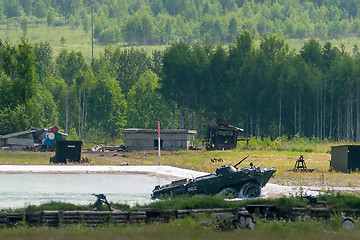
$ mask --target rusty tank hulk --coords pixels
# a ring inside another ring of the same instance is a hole
[[[248,145],[248,138],[247,138],[240,136],[240,133],[244,131],[243,129],[233,126],[231,122],[222,119],[218,119],[217,121],[217,125],[213,126],[209,126],[207,130],[207,134],[205,140],[202,142],[206,145],[205,146],[208,151],[213,150],[224,150],[233,149],[237,147],[237,142],[240,141],[246,141]]]
[[[223,196],[226,198],[252,198],[259,197],[261,193],[261,188],[264,187],[276,171],[276,168],[260,168],[260,166],[254,166],[251,162],[249,167],[237,168],[237,166],[243,162],[248,156],[247,156],[235,165],[225,165],[216,169],[215,174],[211,174],[191,179],[183,179],[174,181],[169,184],[161,186],[159,185],[154,188],[152,195],[152,199],[182,195],[186,194],[191,195],[199,194],[206,195],[213,195],[218,194]]]

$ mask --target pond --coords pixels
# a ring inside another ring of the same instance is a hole
[[[84,205],[95,203],[96,197],[91,194],[106,194],[108,202],[123,203],[132,206],[136,204],[143,204],[151,202],[151,193],[155,186],[167,184],[174,180],[182,178],[195,178],[209,173],[195,171],[167,166],[67,166],[45,165],[0,165],[0,209],[17,208],[22,208],[30,205],[37,205],[54,201],[58,201]],[[276,184],[268,183],[262,190],[262,197],[277,197],[287,195],[295,195],[299,192],[299,188],[308,195],[318,195],[320,191],[308,188],[292,186],[283,186]]]
[[[21,208],[30,205],[37,205],[53,201],[69,202],[75,204],[90,204],[95,202],[96,197],[91,194],[105,194],[109,202],[123,203],[131,205],[149,203],[152,191],[156,185],[164,185],[176,179],[170,176],[160,176],[142,173],[118,173],[114,174],[104,173],[64,173],[60,174],[54,173],[12,173],[10,174],[0,174],[0,209],[15,208]]]

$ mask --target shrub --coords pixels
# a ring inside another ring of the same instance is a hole
[[[286,135],[277,138],[273,140],[269,137],[263,137],[265,138],[257,137],[253,136],[249,138],[248,145],[243,144],[239,143],[238,145],[238,149],[245,150],[267,150],[284,151],[301,152],[305,152],[309,153],[314,152],[328,152],[331,150],[328,146],[330,142],[326,139],[322,140],[318,138],[314,137],[310,139],[306,137],[302,137],[297,133],[293,138],[289,139]]]

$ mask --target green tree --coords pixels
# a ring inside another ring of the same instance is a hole
[[[13,95],[13,93],[12,88],[13,88],[11,79],[7,75],[2,72],[0,75],[0,96],[2,96],[0,99],[0,110],[4,110],[3,109],[12,107],[15,100],[16,100],[16,96]]]
[[[58,71],[60,75],[66,82],[69,85],[73,84],[75,80],[76,76],[78,76],[81,72],[85,72],[88,68],[88,66],[81,52],[77,52],[73,51],[69,52],[66,50],[62,50],[56,60],[56,63],[59,71]]]
[[[222,38],[226,35],[226,30],[227,30],[224,24],[223,20],[218,17],[207,16],[205,19],[203,19],[200,25],[200,34],[205,36],[209,36],[211,38],[211,42],[221,42],[225,39]]]
[[[207,72],[209,61],[209,48],[196,44],[191,46],[183,42],[173,44],[164,52],[163,63],[163,73],[161,81],[161,90],[165,98],[170,101],[178,105],[180,112],[180,127],[197,128],[199,123],[201,108],[202,91],[206,91]]]
[[[141,19],[139,15],[130,15],[127,19],[123,31],[124,40],[130,44],[134,45],[138,44],[140,40],[140,35],[142,30],[142,24]]]
[[[245,126],[249,134],[254,134],[256,129],[252,125],[256,115],[257,110],[256,99],[258,87],[258,79],[255,75],[256,69],[258,67],[255,62],[255,55],[256,53],[254,45],[254,38],[250,31],[245,30],[229,45],[229,49],[227,65],[227,78],[231,87],[228,88],[228,95],[229,105],[233,107],[237,111],[230,111],[227,119],[231,120],[234,124],[241,122],[243,122],[250,125]]]
[[[161,0],[149,0],[150,4],[151,10],[154,14],[156,16],[164,10],[163,3],[163,1]]]
[[[39,43],[36,43],[34,47],[35,61],[35,73],[41,83],[43,82],[45,78],[53,73],[53,62],[52,58],[53,56],[53,52],[49,42],[43,42]]]
[[[3,42],[0,48],[0,61],[2,72],[3,70],[5,74],[11,78],[15,77],[14,76],[15,68],[15,60],[14,55],[15,55],[17,51],[16,46],[7,41],[4,42]]]
[[[323,72],[328,72],[330,69],[332,65],[333,65],[340,59],[341,55],[340,51],[337,47],[331,46],[333,45],[329,42],[326,42],[321,50],[322,54],[322,61],[321,61],[323,65]]]
[[[184,107],[190,106],[191,102],[189,98],[191,94],[189,90],[190,86],[188,81],[191,81],[188,75],[190,70],[186,68],[190,62],[190,54],[191,50],[189,45],[183,42],[173,44],[165,50],[163,60],[163,77],[161,80],[162,92],[166,99],[173,100],[179,104],[179,106]]]
[[[238,23],[235,17],[233,17],[230,19],[229,26],[229,34],[231,38],[231,39],[237,35],[238,33]]]
[[[38,18],[45,18],[47,15],[47,8],[45,2],[43,0],[39,0],[37,1],[36,1],[34,5],[34,9],[33,14]]]
[[[67,86],[64,90],[66,95],[62,97],[63,103],[62,101],[63,111],[64,111],[61,116],[64,120],[64,128],[67,133],[71,129],[78,129],[80,134],[79,120],[81,121],[83,115],[82,111],[81,102],[82,97],[81,96],[82,92],[79,88],[79,82],[83,82],[84,75],[89,71],[89,67],[85,61],[83,55],[79,52],[71,51],[70,53],[65,50],[62,50],[56,60],[57,66],[58,71],[60,76],[65,82]]]
[[[258,114],[259,119],[258,123],[261,129],[265,129],[263,133],[275,138],[280,131],[281,133],[282,123],[282,104],[284,81],[287,75],[287,69],[286,69],[288,61],[287,54],[288,56],[289,46],[284,39],[274,34],[266,36],[260,40],[260,49],[258,57],[258,72],[260,72],[259,81],[258,101],[259,115]],[[278,131],[274,131],[271,126],[272,124],[276,125],[277,122],[279,127]],[[279,111],[277,112],[270,108],[273,106],[278,106]]]
[[[6,42],[0,47],[1,65],[0,69],[1,83],[0,85],[3,98],[2,105],[0,108],[8,107],[10,112],[11,111],[20,105],[26,105],[30,99],[31,99],[37,94],[37,90],[34,72],[34,53],[32,47],[23,36],[17,47]]]
[[[27,33],[28,25],[28,20],[25,18],[24,17],[21,21],[20,26],[21,30],[22,30],[24,35],[28,34]]]
[[[234,82],[227,77],[227,68],[228,56],[223,46],[218,44],[215,49],[213,54],[210,55],[209,69],[210,75],[208,81],[204,87],[204,91],[203,91],[205,95],[203,99],[204,108],[206,109],[207,115],[210,119],[229,119],[231,116],[231,107],[229,103],[230,93],[229,89],[233,87]]]
[[[29,16],[32,14],[32,10],[33,6],[32,7],[33,3],[33,0],[19,0],[20,3],[26,15]]]
[[[300,51],[301,56],[306,62],[320,66],[321,65],[322,57],[321,48],[320,44],[317,40],[313,39],[311,39],[304,44]]]
[[[352,118],[358,119],[360,114],[358,109],[359,103],[359,81],[358,83],[359,76],[356,76],[356,68],[355,61],[351,58],[349,54],[344,54],[341,59],[334,64],[330,70],[332,75],[334,79],[334,83],[331,90],[331,93],[334,98],[334,102],[336,125],[337,125],[336,132],[334,132],[334,136],[338,139],[344,139],[349,141],[355,139],[355,131],[352,129],[358,129],[358,127],[354,121],[352,121]]]
[[[108,44],[118,42],[120,38],[120,32],[117,26],[110,26],[110,27],[103,29],[100,33],[98,38],[99,42],[103,43],[104,44]]]
[[[18,44],[17,53],[15,57],[16,61],[15,69],[16,73],[16,77],[13,82],[14,82],[14,91],[18,96],[20,103],[26,103],[30,99],[36,94],[35,70],[34,64],[35,60],[33,48],[31,44],[26,40],[24,36],[23,36]]]
[[[24,130],[29,128],[30,127],[28,122],[26,113],[26,109],[24,105],[19,105],[13,109],[7,108],[0,110],[0,134],[3,135],[15,132],[24,131]]]
[[[315,28],[314,26],[316,36],[322,39],[324,39],[328,38],[329,30],[327,24],[321,21],[316,23],[315,24]]]
[[[72,15],[76,15],[77,12],[81,9],[82,5],[82,1],[74,0],[56,0],[57,6],[59,10],[59,13],[68,18]]]
[[[235,11],[237,8],[237,4],[236,6],[235,0],[220,0],[219,2],[221,5],[224,12],[231,11]]]
[[[58,125],[58,118],[59,114],[57,106],[50,91],[40,86],[40,88],[38,92],[35,96],[26,103],[26,108],[27,120],[30,126],[41,127],[45,126]]]
[[[152,72],[156,74],[157,76],[161,76],[162,74],[162,63],[163,53],[160,51],[155,50],[154,52],[153,50],[151,61],[151,67],[150,67]]]
[[[174,21],[175,19],[171,16],[169,14],[165,13],[166,14],[158,14],[156,18],[153,35],[156,40],[160,43],[158,44],[168,44],[174,35],[173,32],[174,28]]]
[[[141,39],[141,43],[144,45],[148,45],[150,42],[152,37],[153,25],[153,20],[152,16],[148,13],[144,13],[142,16],[141,21],[142,30]]]
[[[163,5],[165,9],[169,14],[173,16],[180,15],[185,10],[186,6],[186,0],[163,0]]]
[[[170,108],[168,107],[167,103],[161,96],[159,89],[159,78],[149,70],[140,77],[138,82],[133,86],[127,96],[127,102],[128,110],[127,114],[128,118],[127,125],[128,127],[137,128],[154,128],[157,121],[161,121],[163,128],[170,128],[171,124],[171,120],[169,117],[171,114]]]
[[[88,17],[85,13],[83,20],[82,19],[83,27],[84,30],[87,34],[90,29],[91,29],[91,25]]]
[[[309,67],[304,60],[298,57],[293,57],[291,61],[289,72],[285,82],[286,86],[284,93],[284,104],[282,113],[290,113],[283,115],[283,123],[287,123],[285,129],[286,127],[288,135],[294,135],[298,133],[304,133],[303,125],[305,125],[303,116],[306,114],[304,108],[306,107],[304,102],[307,98],[311,98],[309,84],[311,77],[311,72]],[[310,105],[309,109],[314,106]],[[305,93],[309,93],[308,95]]]
[[[150,62],[144,50],[142,49],[135,49],[131,48],[130,50],[126,49],[123,50],[119,47],[115,48],[115,49],[110,46],[106,47],[103,55],[97,60],[95,60],[94,69],[94,73],[98,73],[104,66],[110,74],[110,76],[116,79],[124,95],[126,95],[134,84],[138,81],[139,77],[150,67]]]
[[[149,12],[147,11],[140,11],[128,17],[126,22],[124,26],[123,33],[124,39],[130,44],[135,45],[139,45],[143,44],[145,45],[149,43],[151,39],[152,35],[154,22],[153,18]]]
[[[23,14],[23,10],[21,5],[19,2],[19,0],[4,0],[3,2],[4,14],[5,14],[7,18],[18,17],[22,15]]]
[[[284,21],[284,27],[285,31],[284,34],[289,38],[293,38],[295,34],[295,23],[291,20],[288,18]]]
[[[89,128],[97,129],[104,131],[109,134],[110,137],[114,137],[119,136],[120,132],[126,125],[126,109],[127,105],[123,94],[121,93],[121,89],[115,79],[111,77],[108,73],[102,71],[96,75],[95,80],[96,81],[94,85],[90,91],[88,103],[88,120]]]
[[[47,16],[47,26],[52,26],[54,24],[55,20],[55,14],[52,9],[48,11]]]
[[[0,18],[1,20],[4,16],[4,3],[2,2],[0,2]]]
[[[124,0],[113,0],[115,1],[110,1],[109,8],[109,17],[112,18],[121,18],[125,17],[128,13],[127,11],[128,7],[128,1]]]
[[[199,17],[199,12],[196,7],[195,2],[191,0],[189,0],[186,2],[186,6],[185,9],[182,14],[185,20],[188,21],[198,21]]]
[[[70,116],[69,112],[69,101],[70,97],[69,96],[70,88],[66,83],[64,79],[59,78],[55,78],[52,76],[48,76],[43,83],[44,87],[45,88],[50,91],[53,97],[57,111],[58,121],[59,127],[60,127],[66,131],[70,128],[69,125],[69,120]]]

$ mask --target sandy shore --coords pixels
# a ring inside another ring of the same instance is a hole
[[[74,173],[107,173],[111,174],[132,173],[141,173],[148,174],[169,176],[179,178],[194,178],[205,175],[210,174],[208,173],[168,166],[121,166],[98,165],[0,165],[0,174],[31,173],[51,173],[58,174],[65,173],[69,174]]]

